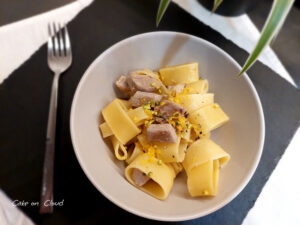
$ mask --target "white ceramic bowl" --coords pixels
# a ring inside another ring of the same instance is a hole
[[[262,151],[264,140],[264,119],[261,104],[255,89],[247,75],[237,78],[240,67],[229,55],[214,45],[204,40],[190,35],[173,32],[152,32],[131,37],[120,42],[111,47],[103,53],[92,63],[83,76],[78,86],[73,100],[70,125],[72,141],[77,158],[86,175],[98,190],[111,201],[123,209],[140,216],[152,219],[166,221],[181,221],[203,216],[213,212],[224,206],[240,193],[252,176],[258,164]],[[220,173],[219,190],[217,196],[212,198],[193,198],[189,196],[186,184],[186,177],[183,173],[176,179],[172,190],[167,200],[163,201],[154,198],[132,186],[124,177],[124,164],[115,159],[109,145],[102,139],[98,128],[100,113],[103,108],[116,97],[114,82],[122,74],[126,74],[131,71],[144,68],[157,69],[167,65],[181,64],[194,61],[199,63],[199,72],[201,77],[209,80],[209,92],[215,93],[215,100],[230,117],[230,122],[218,129],[212,132],[212,139],[226,150],[231,156],[231,160]]]

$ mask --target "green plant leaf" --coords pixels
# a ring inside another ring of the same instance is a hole
[[[214,5],[212,11],[214,13],[223,1],[224,0],[214,0]]]
[[[159,24],[168,6],[171,1],[172,0],[160,0],[160,2],[157,14],[156,23],[157,28]]]
[[[294,2],[294,0],[274,0],[272,8],[268,18],[265,24],[260,37],[254,49],[251,54],[250,54],[243,67],[238,76],[240,76],[245,72],[252,66],[266,46],[270,44],[270,43],[275,37],[278,33],[284,22]]]

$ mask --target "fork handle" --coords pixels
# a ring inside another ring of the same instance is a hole
[[[59,75],[60,74],[56,73],[53,80],[52,85],[50,103],[48,119],[47,130],[47,135],[45,149],[44,161],[43,174],[40,205],[40,214],[49,213],[53,213],[53,203],[52,205],[53,197],[53,187],[54,165],[55,142],[56,126],[57,103],[58,95],[58,91]]]

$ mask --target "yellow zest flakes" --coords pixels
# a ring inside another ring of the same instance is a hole
[[[147,158],[146,163],[153,163],[157,162],[157,158],[161,153],[161,152],[158,148],[157,150],[157,145],[155,149],[155,147],[148,144],[147,144],[144,149],[146,150],[146,151],[145,155],[146,153],[148,157]]]
[[[217,104],[215,104],[214,103],[213,108],[219,108],[221,107]]]
[[[152,82],[154,83],[151,83],[151,86],[156,87],[156,83]]]
[[[190,94],[192,92],[192,88],[188,87],[185,87],[181,93],[183,95]]]
[[[204,190],[203,193],[203,195],[208,195],[210,193],[206,190]]]
[[[137,123],[138,122],[138,118],[135,116],[133,119],[134,123]]]
[[[175,127],[180,131],[184,130],[182,129],[184,128],[180,125]]]
[[[169,125],[170,124],[179,131],[181,132],[187,129],[189,125],[189,123],[186,118],[179,113],[177,112],[176,112],[172,115],[174,116],[169,117],[167,121],[168,121]]]
[[[178,112],[176,112],[172,114],[174,115],[172,116],[176,117],[180,116],[180,113]]]
[[[151,145],[148,149],[147,154],[150,156],[154,156],[155,154],[155,150]]]
[[[152,111],[148,109],[145,109],[144,107],[144,111],[151,119],[152,117]]]
[[[173,97],[170,97],[169,100],[174,102],[178,104],[181,104],[180,96],[183,94],[177,94]]]
[[[192,124],[192,128],[194,129],[194,133],[195,131],[197,138],[201,133],[202,135],[202,131],[200,126],[195,124]]]
[[[155,161],[155,157],[149,157],[148,162],[150,163],[154,163]]]
[[[174,90],[175,89],[172,89],[168,91],[167,94],[171,96],[175,97],[176,93]]]
[[[166,104],[165,102],[161,102],[160,105],[162,106]]]
[[[150,126],[154,121],[155,120],[146,120],[144,123],[146,127]]]
[[[158,165],[162,165],[162,160],[159,159],[157,162]]]
[[[168,123],[172,125],[174,128],[176,126],[175,121],[169,120],[168,119]]]
[[[162,94],[162,90],[159,88],[158,87],[158,91],[161,95]]]
[[[164,76],[161,75],[161,80],[164,81],[165,80]]]
[[[187,119],[183,116],[182,117],[179,113],[178,119],[181,125],[182,124],[186,124]]]
[[[130,108],[129,107],[129,111],[132,111],[134,109]]]
[[[156,160],[155,156],[156,150],[151,146],[150,146],[147,151],[147,153],[149,157],[148,158],[148,162],[150,163],[154,163]]]
[[[180,104],[182,102],[178,99],[175,99],[175,103]]]
[[[157,111],[152,111],[153,116],[154,115],[157,115],[158,114]]]

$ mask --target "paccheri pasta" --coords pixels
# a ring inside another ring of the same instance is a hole
[[[116,86],[128,96],[128,100],[115,99],[101,111],[105,122],[99,125],[103,138],[110,138],[116,158],[126,162],[125,177],[130,183],[141,190],[159,199],[167,199],[177,175],[184,169],[187,175],[187,188],[191,196],[215,196],[218,189],[219,170],[229,161],[230,157],[222,148],[210,139],[210,132],[227,122],[229,118],[219,105],[214,102],[214,93],[208,93],[208,81],[198,78],[198,63],[189,63],[180,65],[163,68],[157,72],[146,69],[132,72],[127,76],[121,76],[116,82]]]

